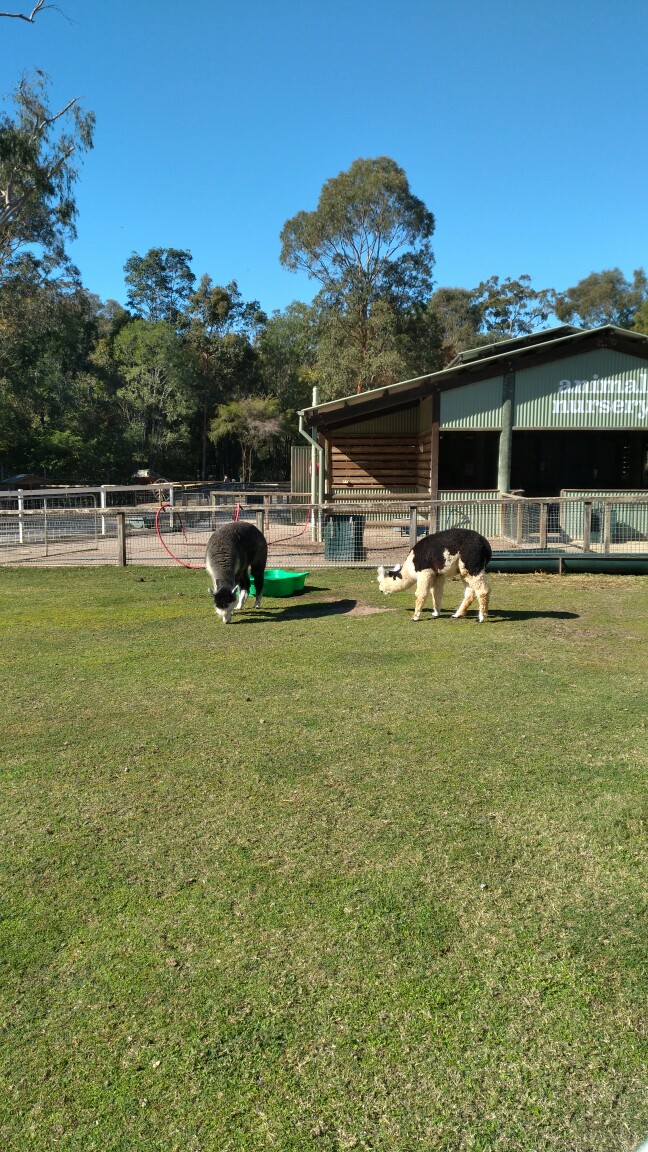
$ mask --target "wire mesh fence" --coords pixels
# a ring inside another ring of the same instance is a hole
[[[475,529],[490,540],[495,557],[628,556],[648,558],[648,499],[618,498],[535,500],[514,497],[486,500],[421,501],[389,500],[313,505],[251,496],[249,505],[230,498],[183,506],[152,500],[149,488],[149,501],[118,507],[0,508],[0,564],[73,565],[88,563],[203,566],[206,544],[212,532],[220,525],[239,517],[256,523],[269,541],[269,566],[296,569],[336,566],[367,567],[401,562],[412,544],[428,532],[457,527]]]

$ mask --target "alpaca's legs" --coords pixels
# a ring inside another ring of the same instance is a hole
[[[475,592],[466,579],[466,585],[463,599],[458,609],[454,614],[454,618],[461,618],[465,616],[475,597]]]
[[[445,582],[445,577],[442,575],[435,575],[432,580],[431,585],[431,593],[433,609],[432,615],[437,618],[440,614]]]
[[[418,573],[416,588],[415,611],[412,621],[418,621],[424,606],[427,597],[431,590],[435,576],[434,572],[428,571]]]
[[[482,622],[487,616],[490,593],[491,592],[483,571],[475,576],[463,576],[466,586],[463,600],[459,608],[454,615],[455,619],[464,617],[476,596],[479,604],[479,621]]]

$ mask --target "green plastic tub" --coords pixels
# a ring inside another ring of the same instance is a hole
[[[286,570],[269,568],[265,570],[263,594],[272,597],[283,597],[292,595],[303,590],[308,572],[295,572]],[[253,578],[251,576],[250,594],[255,596],[256,590]]]

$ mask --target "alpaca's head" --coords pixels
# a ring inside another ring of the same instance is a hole
[[[397,582],[401,574],[401,566],[399,565],[391,569],[387,569],[381,565],[377,569],[378,574],[377,578],[380,589],[385,595],[398,590],[398,586]]]
[[[210,588],[210,591],[213,596],[215,610],[218,615],[226,624],[231,622],[238,596],[238,589],[234,588],[222,587],[215,590]]]

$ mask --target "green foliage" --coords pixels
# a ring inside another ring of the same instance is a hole
[[[326,294],[334,301],[343,305],[354,290],[370,305],[376,297],[395,294],[419,299],[428,292],[433,261],[429,240],[434,230],[434,217],[420,200],[412,194],[404,171],[386,156],[373,160],[356,160],[349,170],[325,182],[315,212],[300,212],[285,224],[281,234],[281,262],[291,270],[305,269],[310,276],[320,281]]]
[[[124,266],[125,280],[128,290],[127,301],[130,308],[139,316],[153,322],[164,320],[171,324],[176,324],[190,296],[196,278],[190,268],[191,256],[189,251],[170,248],[155,248],[149,250],[143,257],[133,253]]]
[[[257,301],[244,302],[235,280],[224,286],[214,285],[210,277],[205,274],[189,299],[183,320],[188,347],[192,353],[194,366],[194,392],[196,399],[196,430],[200,440],[200,474],[204,479],[208,472],[209,421],[213,418],[216,405],[257,392],[259,387],[258,355],[253,345],[254,336],[261,330],[266,319]]]
[[[474,291],[460,288],[439,288],[434,292],[429,301],[427,307],[436,325],[441,348],[441,366],[446,366],[462,351],[478,346],[483,339],[480,330],[482,319],[482,312],[476,300]]]
[[[496,275],[481,283],[472,294],[474,303],[479,312],[481,332],[489,339],[498,340],[529,334],[546,323],[554,310],[554,293],[551,289],[535,290],[528,275],[522,275],[516,280],[508,278],[501,282]]]
[[[411,191],[404,171],[387,157],[356,160],[348,170],[324,183],[316,211],[299,213],[285,224],[281,234],[281,263],[292,271],[304,270],[322,285],[316,304],[321,316],[321,331],[325,346],[320,373],[325,394],[349,392],[350,377],[358,390],[397,379],[404,354],[399,347],[400,318],[425,301],[431,289],[434,258],[429,241],[434,231],[434,216]],[[337,356],[342,349],[344,354],[343,378],[333,385],[327,366],[332,354]]]
[[[634,316],[634,322],[632,326],[635,330],[648,335],[648,299],[646,299],[637,310]]]
[[[166,321],[153,322],[137,319],[121,328],[114,340],[114,359],[124,381],[116,392],[126,427],[125,435],[140,466],[151,466],[162,470],[179,464],[189,439],[189,422],[193,409],[191,370],[182,342],[173,325]]]
[[[52,476],[76,481],[93,472],[93,462],[101,452],[104,435],[104,426],[95,402],[102,385],[92,377],[92,357],[97,335],[96,302],[75,283],[43,279],[41,265],[33,257],[23,256],[14,260],[4,278],[0,295],[0,326],[3,336],[0,346],[0,449],[6,470],[46,470]]]
[[[4,113],[0,119],[0,271],[27,245],[38,245],[49,268],[66,264],[65,241],[76,236],[75,223],[77,210],[72,190],[79,174],[78,166],[81,155],[92,147],[95,118],[92,113],[84,113],[74,98],[63,108],[55,112],[49,107],[48,78],[38,70],[31,76],[24,76],[13,95],[14,114]]]
[[[350,318],[324,306],[320,309],[316,366],[314,374],[319,385],[321,400],[327,400],[424,374],[441,366],[437,323],[425,308],[413,305],[406,309],[398,309],[392,300],[385,298],[375,301],[364,327],[364,337],[361,341],[349,340]]]
[[[556,295],[554,310],[560,320],[567,323],[576,323],[585,328],[593,328],[609,324],[631,329],[639,310],[648,299],[648,278],[643,268],[634,270],[632,282],[627,280],[618,267],[597,273],[592,273],[564,292]]]
[[[308,405],[311,399],[318,345],[318,319],[316,309],[295,301],[282,312],[276,311],[266,322],[257,337],[256,346],[259,356],[261,380],[266,394],[276,396],[284,412],[291,414]]]
[[[219,406],[210,427],[210,438],[215,444],[226,437],[230,437],[239,445],[241,452],[241,480],[247,484],[252,478],[253,463],[255,458],[268,455],[272,447],[281,436],[284,430],[282,415],[277,398],[257,397],[253,396]]]

